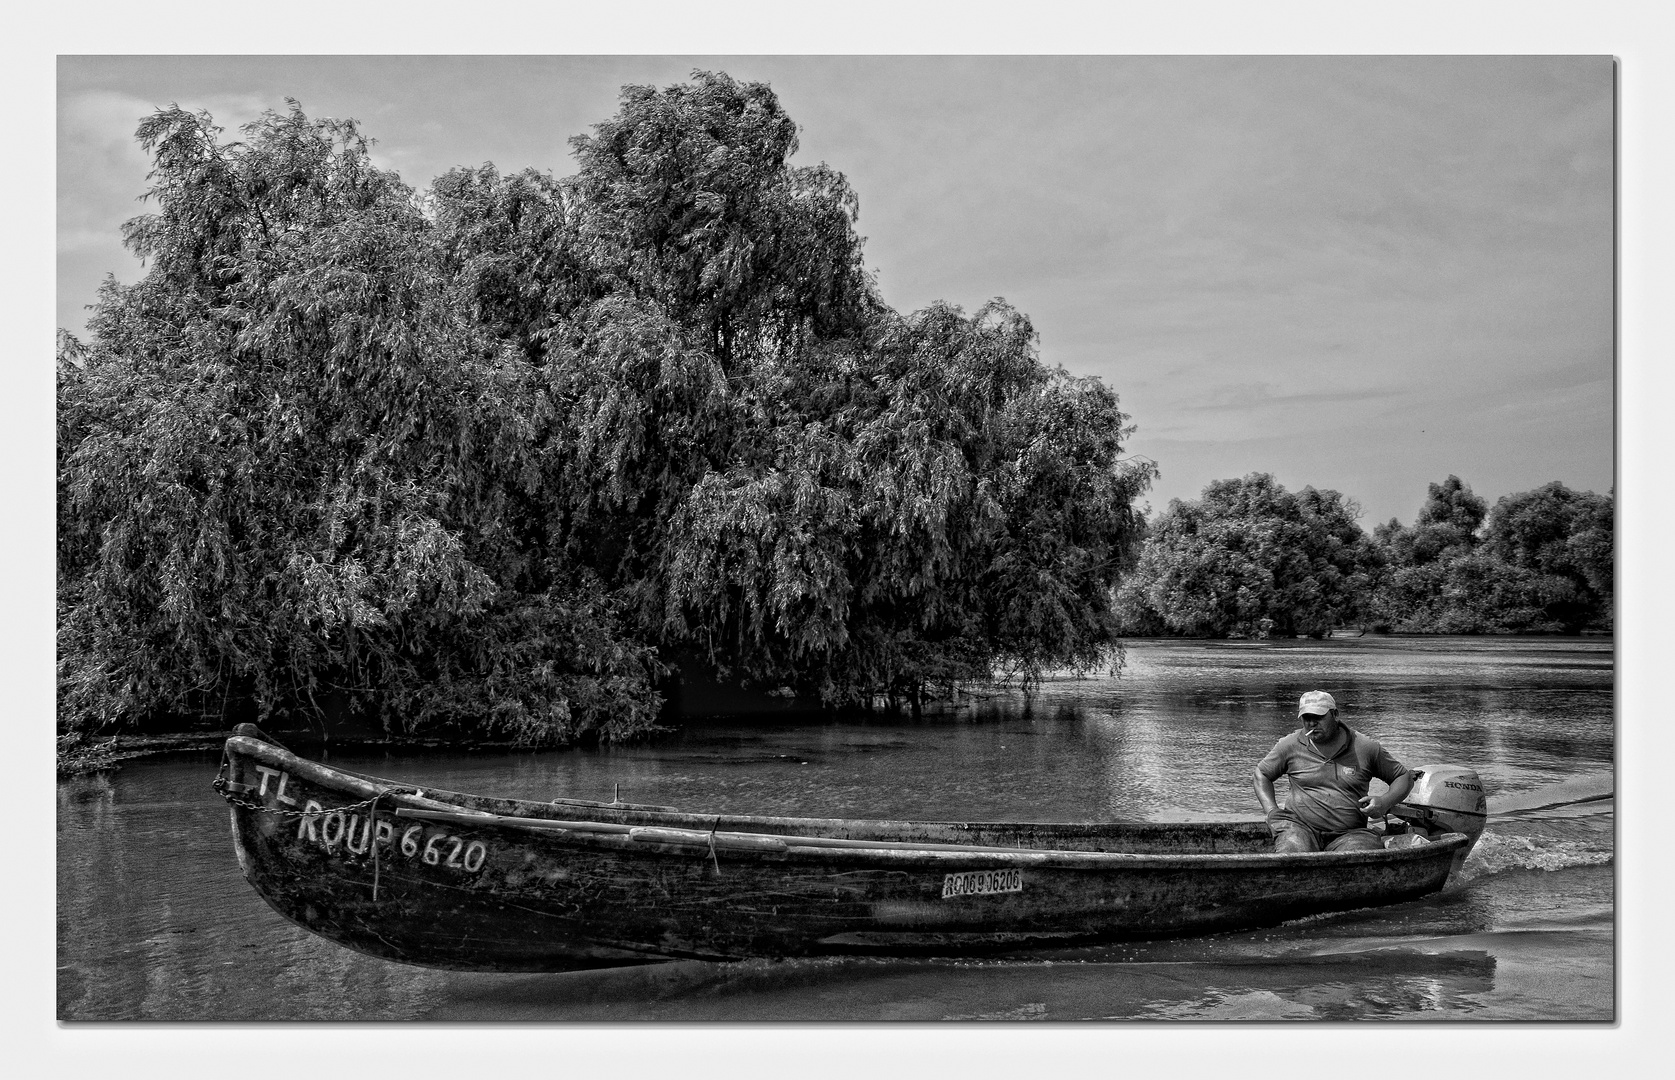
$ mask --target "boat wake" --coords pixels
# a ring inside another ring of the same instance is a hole
[[[1510,871],[1553,871],[1612,863],[1615,852],[1615,822],[1614,773],[1605,772],[1578,776],[1516,792],[1491,796],[1489,825],[1464,864],[1461,877],[1468,881]]]
[[[1614,857],[1614,842],[1610,832],[1593,836],[1563,836],[1547,834],[1522,835],[1502,833],[1492,828],[1484,832],[1462,868],[1462,878],[1472,880],[1508,871],[1521,870],[1555,871],[1576,867],[1610,864]]]

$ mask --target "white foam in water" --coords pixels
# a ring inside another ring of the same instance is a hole
[[[1614,851],[1609,836],[1598,840],[1580,840],[1541,836],[1534,837],[1500,835],[1491,830],[1483,834],[1464,864],[1463,875],[1469,879],[1512,870],[1559,870],[1574,867],[1608,864],[1614,859]]]

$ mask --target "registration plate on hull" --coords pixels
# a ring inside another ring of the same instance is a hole
[[[945,898],[982,894],[1021,892],[1023,888],[1021,871],[1016,869],[945,874],[941,896]]]

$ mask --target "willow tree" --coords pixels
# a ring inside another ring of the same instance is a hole
[[[1112,643],[1108,596],[1135,527],[1129,504],[1150,480],[1149,469],[1120,461],[1126,419],[1108,388],[1043,366],[1029,321],[999,302],[971,316],[944,304],[904,317],[885,306],[863,266],[856,194],[827,165],[795,166],[796,128],[767,87],[700,71],[688,85],[625,88],[619,114],[572,141],[580,169],[569,179],[460,170],[438,182],[438,217],[459,266],[496,266],[503,250],[543,250],[477,290],[484,329],[542,357],[563,433],[549,448],[548,499],[569,552],[593,568],[634,615],[637,631],[669,657],[693,659],[721,677],[848,702],[883,694],[905,699],[1006,665],[1033,676],[1052,665],[1092,665]],[[508,295],[546,298],[539,318],[498,316]]]
[[[315,716],[330,708],[371,711],[397,730],[465,720],[547,740],[644,726],[655,708],[650,651],[616,632],[616,612],[585,571],[550,551],[542,532],[536,447],[553,413],[537,369],[467,319],[411,190],[369,160],[367,143],[353,123],[310,119],[295,105],[247,126],[243,142],[223,142],[208,116],[170,107],[145,120],[137,135],[154,158],[150,195],[158,210],[125,226],[127,243],[149,266],[132,287],[107,282],[98,299],[87,348],[70,348],[60,360],[60,420],[74,429],[60,465],[60,678],[62,711],[77,724],[98,726],[160,712]]]
[[[1005,665],[1033,678],[1050,666],[1092,667],[1112,642],[1109,597],[1134,527],[1130,504],[1151,473],[1118,460],[1125,418],[1105,386],[1041,366],[1028,320],[999,304],[968,317],[948,306],[889,321],[876,348],[861,358],[842,357],[777,386],[774,411],[791,419],[772,428],[759,454],[707,474],[676,507],[660,562],[665,638],[700,645],[755,682],[778,682],[841,701],[881,694],[911,699]]]
[[[68,341],[60,367],[61,671],[65,712],[89,724],[156,710],[216,711],[225,701],[308,715],[336,702],[404,726],[484,721],[534,740],[625,734],[648,727],[659,703],[654,682],[670,665],[843,704],[885,695],[915,701],[963,679],[1097,663],[1114,644],[1110,597],[1137,535],[1131,506],[1152,472],[1120,457],[1127,420],[1107,386],[1042,365],[1029,320],[997,300],[971,315],[942,303],[905,316],[884,304],[863,264],[856,195],[835,169],[793,164],[797,130],[768,87],[701,72],[687,85],[626,88],[619,113],[572,141],[579,170],[569,178],[483,167],[451,171],[420,196],[372,164],[355,124],[307,119],[295,105],[224,144],[208,118],[165,109],[142,125],[159,212],[130,224],[127,238],[150,268],[133,287],[105,286],[86,348]]]

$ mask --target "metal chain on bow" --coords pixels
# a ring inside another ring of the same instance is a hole
[[[254,811],[281,816],[322,816],[340,812],[349,812],[373,805],[383,797],[399,793],[413,793],[414,789],[398,789],[380,793],[370,798],[356,803],[313,810],[289,810],[247,800],[229,790],[229,786],[224,778],[218,776],[212,784],[213,788],[230,804]]]

